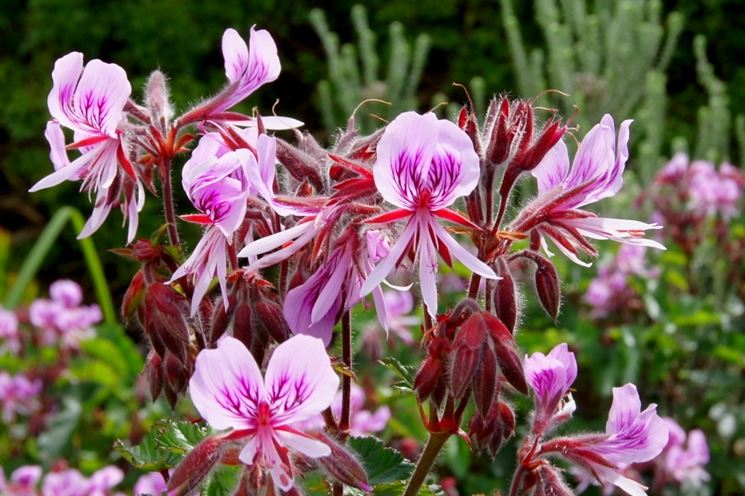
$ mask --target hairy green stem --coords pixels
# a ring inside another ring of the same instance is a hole
[[[427,443],[417,463],[414,471],[402,496],[416,496],[420,489],[440,452],[450,435],[449,433],[430,433]]]

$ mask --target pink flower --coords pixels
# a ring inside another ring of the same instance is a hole
[[[665,418],[670,430],[670,440],[665,450],[660,457],[662,462],[661,467],[666,476],[682,484],[687,484],[697,488],[710,478],[705,469],[710,459],[708,444],[704,432],[698,429],[691,431],[687,434],[673,419]]]
[[[134,487],[134,496],[160,496],[167,490],[167,485],[162,475],[157,472],[151,472],[140,477],[137,481]]]
[[[118,467],[112,466],[108,466],[99,470],[92,474],[88,481],[86,496],[107,496],[111,494],[111,490],[123,480],[125,474]]]
[[[77,349],[81,340],[92,337],[94,333],[93,326],[101,321],[102,317],[101,310],[97,305],[81,306],[82,300],[82,290],[77,283],[67,280],[60,280],[50,285],[50,294],[53,299],[36,299],[29,308],[29,319],[31,323],[42,331],[42,340],[44,344],[49,345],[58,344],[71,349]]]
[[[227,110],[246,98],[258,88],[264,84],[276,80],[279,75],[281,68],[276,45],[268,31],[264,30],[256,30],[252,26],[249,41],[250,49],[236,30],[228,28],[224,33],[222,41],[222,48],[225,64],[225,72],[230,85],[224,90],[225,98],[217,111]]]
[[[28,414],[38,407],[38,396],[41,392],[42,384],[40,380],[31,380],[24,375],[20,374],[13,376],[4,371],[0,371],[0,406],[2,409],[2,417],[5,423],[9,423],[15,420],[16,414]]]
[[[377,146],[377,157],[373,170],[376,187],[385,200],[398,208],[368,221],[380,223],[406,219],[406,227],[386,257],[376,266],[363,285],[361,294],[366,295],[373,291],[398,264],[412,245],[419,262],[420,289],[428,311],[434,317],[437,313],[437,298],[436,279],[438,268],[438,249],[448,260],[451,255],[473,271],[485,277],[495,279],[496,275],[490,268],[458,243],[437,221],[438,217],[473,227],[468,220],[448,208],[460,197],[467,195],[476,187],[479,177],[479,160],[469,136],[450,121],[437,119],[433,112],[422,115],[413,112],[407,112],[398,116],[386,128]]]
[[[53,86],[48,98],[48,106],[54,120],[48,123],[45,134],[51,148],[50,157],[56,171],[34,184],[32,192],[57,185],[66,180],[82,180],[82,190],[96,193],[94,210],[79,236],[87,237],[97,230],[109,214],[112,207],[121,202],[124,217],[129,221],[128,241],[132,241],[136,233],[139,213],[144,203],[144,190],[135,170],[127,157],[127,149],[120,126],[125,120],[124,107],[131,93],[131,88],[124,70],[116,64],[108,64],[96,59],[83,66],[83,55],[78,52],[73,52],[57,60],[52,74]],[[66,147],[62,126],[73,131],[75,143]],[[67,148],[80,149],[81,155],[71,162],[67,154]]]
[[[232,429],[231,438],[246,440],[239,457],[242,462],[269,472],[275,484],[285,491],[293,486],[293,467],[286,449],[293,450],[313,459],[331,454],[330,447],[293,427],[329,408],[338,387],[339,379],[333,370],[322,342],[310,336],[296,335],[278,346],[272,355],[263,378],[254,358],[240,341],[230,337],[223,338],[216,349],[203,350],[196,359],[195,370],[189,384],[191,398],[198,411],[215,430]]]
[[[26,465],[18,468],[12,473],[8,483],[0,466],[0,494],[7,496],[36,496],[37,492],[36,487],[42,475],[42,470],[40,466],[34,465]]]
[[[366,396],[364,390],[356,384],[352,383],[351,387],[350,404],[350,435],[354,437],[365,436],[382,432],[386,427],[391,415],[390,409],[386,406],[382,406],[373,411],[365,409]],[[321,429],[326,425],[323,417],[320,413],[302,424],[307,429]],[[336,395],[331,406],[332,411],[337,419],[340,418],[342,406],[343,396],[340,390]]]
[[[590,435],[549,441],[549,451],[559,451],[568,459],[594,474],[601,484],[612,484],[632,496],[645,496],[645,486],[623,475],[624,469],[631,464],[650,461],[660,454],[668,442],[668,425],[656,412],[656,405],[653,404],[643,411],[636,387],[632,383],[613,389],[613,400],[604,435]]]
[[[230,28],[225,30],[222,40],[222,48],[226,76],[229,84],[217,95],[186,113],[181,119],[182,124],[205,120],[220,121],[227,119],[234,122],[245,121],[247,116],[227,113],[228,110],[245,99],[263,84],[276,80],[280,73],[281,67],[276,44],[267,30],[256,30],[252,26],[248,46],[236,30]],[[268,120],[272,129],[288,129],[303,123],[292,119],[280,118]],[[253,125],[253,119],[249,119],[248,123]]]
[[[284,315],[292,332],[310,335],[322,339],[327,347],[330,343],[334,326],[341,312],[349,310],[361,300],[360,287],[373,265],[373,260],[379,259],[382,253],[386,253],[387,247],[377,231],[367,231],[364,245],[356,233],[351,233],[341,240],[329,257],[307,280],[287,293],[284,303]],[[384,327],[388,327],[388,319],[381,289],[378,287],[373,290],[378,319]]]
[[[77,469],[67,469],[62,471],[52,472],[45,475],[42,485],[42,496],[86,496],[88,488],[88,481]]]
[[[596,256],[596,251],[586,239],[608,239],[623,243],[665,249],[659,242],[643,238],[644,230],[659,229],[657,225],[631,220],[599,217],[580,208],[584,206],[614,195],[621,189],[623,182],[622,176],[628,156],[628,146],[630,119],[622,122],[616,144],[614,121],[607,113],[599,123],[590,130],[583,140],[570,167],[567,146],[560,140],[544,157],[540,164],[532,172],[538,183],[538,199],[514,222],[516,231],[535,229],[545,250],[549,253],[545,238],[551,239],[562,252],[577,264],[589,266],[577,257],[580,250]]]
[[[259,135],[254,128],[236,132],[244,147],[233,149],[227,145],[219,133],[209,133],[202,137],[182,171],[182,185],[195,207],[203,213],[183,216],[185,220],[207,226],[206,231],[189,258],[172,276],[172,281],[190,273],[194,277],[195,285],[191,306],[192,315],[196,313],[199,304],[206,293],[213,278],[218,278],[226,310],[228,305],[227,290],[227,268],[229,251],[235,251],[233,235],[244,221],[249,197],[258,194],[271,203],[273,199],[272,187],[275,176],[276,141],[265,134]]]
[[[524,365],[525,378],[535,394],[536,409],[533,421],[533,433],[544,433],[552,427],[568,419],[576,408],[570,394],[569,399],[559,408],[560,404],[569,391],[577,376],[577,365],[574,353],[570,352],[565,342],[554,347],[548,355],[537,352],[529,357],[525,356]]]
[[[12,352],[16,352],[20,350],[21,345],[18,330],[18,320],[14,312],[6,310],[0,306],[0,350],[4,350]]]

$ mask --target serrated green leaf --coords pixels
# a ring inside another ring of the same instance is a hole
[[[414,465],[403,457],[399,452],[391,448],[385,446],[379,439],[372,437],[354,437],[349,439],[348,444],[359,456],[368,476],[368,481],[371,485],[376,486],[384,483],[408,479],[413,471]]]
[[[394,385],[397,389],[412,392],[413,390],[413,381],[416,371],[415,367],[403,364],[394,357],[392,355],[379,360],[380,363],[393,372],[400,379],[400,383]]]
[[[241,471],[242,467],[238,466],[229,466],[221,465],[213,471],[202,485],[200,493],[203,496],[232,496],[239,481]]]
[[[142,470],[160,470],[174,467],[186,453],[190,450],[209,433],[208,429],[199,425],[183,421],[164,420],[155,424],[139,445],[131,447],[126,446],[122,441],[117,441],[114,447],[128,463]]]

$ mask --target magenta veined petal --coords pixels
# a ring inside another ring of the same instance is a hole
[[[281,70],[281,66],[277,52],[277,46],[267,30],[255,30],[252,26],[248,46],[236,30],[229,28],[223,33],[222,48],[225,64],[226,76],[231,84],[228,94],[220,106],[222,110],[226,110],[243,100],[259,87],[268,82],[276,80]]]
[[[196,360],[194,373],[189,383],[189,390],[192,401],[203,418],[215,429],[243,429],[255,427],[257,406],[267,396],[259,368],[251,354],[241,342],[231,337],[225,337],[219,341],[217,349],[206,349],[200,352]]]
[[[543,194],[560,185],[566,178],[569,172],[569,157],[567,147],[563,140],[559,140],[544,156],[539,165],[534,168],[531,173],[537,180],[539,194]]]
[[[339,385],[339,378],[334,372],[322,341],[316,338],[304,335],[295,335],[277,347],[274,351],[267,367],[265,378],[267,399],[274,413],[272,419],[273,425],[283,425],[294,424],[312,417],[331,405]]]

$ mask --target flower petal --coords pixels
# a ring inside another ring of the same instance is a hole
[[[412,239],[417,232],[418,228],[418,223],[416,218],[411,218],[407,224],[401,236],[391,248],[388,254],[375,267],[364,282],[360,291],[360,296],[364,297],[375,289],[393,270],[407,249]]]
[[[189,382],[189,391],[193,403],[202,416],[213,428],[218,430],[230,428],[241,429],[256,427],[257,405],[266,395],[259,367],[251,354],[241,342],[231,337],[224,337],[219,341],[217,349],[206,349],[201,351],[196,359],[194,373]]]
[[[440,225],[436,222],[432,221],[430,224],[438,239],[444,243],[450,251],[453,257],[457,259],[470,270],[488,279],[499,279],[495,272],[486,264],[461,245]]]
[[[275,435],[285,446],[310,458],[317,458],[327,456],[331,454],[331,450],[329,446],[321,441],[303,435],[282,430],[276,430]]]
[[[321,412],[331,404],[339,385],[339,378],[333,370],[322,340],[304,335],[296,335],[281,344],[274,350],[266,370],[265,381],[268,400],[272,409],[272,423],[275,427],[297,423]]]
[[[539,195],[543,194],[562,183],[569,173],[569,159],[567,147],[563,140],[559,140],[544,156],[540,163],[530,173],[537,179],[538,191]]]

